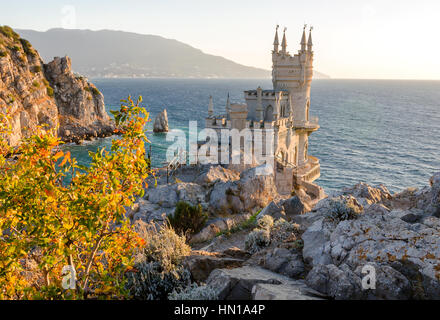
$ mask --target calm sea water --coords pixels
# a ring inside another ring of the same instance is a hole
[[[391,191],[398,191],[410,186],[422,187],[428,184],[429,177],[436,171],[440,171],[440,81],[336,80],[314,80],[312,85],[311,104],[311,116],[319,116],[321,128],[310,136],[310,153],[321,160],[321,177],[317,182],[327,191],[338,190],[362,181],[374,185],[384,183]],[[270,79],[258,80],[229,80],[123,79],[93,79],[94,84],[104,93],[107,111],[120,108],[120,99],[126,98],[129,94],[133,97],[143,95],[143,103],[147,108],[153,121],[157,113],[167,108],[170,128],[188,129],[188,120],[198,120],[199,128],[203,128],[210,95],[213,95],[215,112],[224,112],[228,91],[233,102],[244,102],[243,91],[249,89],[272,87]],[[66,146],[81,164],[88,164],[88,151],[93,151],[100,147],[110,145],[111,137],[87,143],[81,146],[71,145]],[[166,134],[154,134],[150,131],[149,137],[152,143],[153,165],[158,167],[165,159],[166,148],[173,142],[166,142]],[[152,129],[152,121],[147,126]]]

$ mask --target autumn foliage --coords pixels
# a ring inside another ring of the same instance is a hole
[[[38,133],[23,141],[19,149],[12,152],[2,138],[8,132],[7,117],[0,111],[0,299],[45,299],[124,298],[128,294],[125,290],[126,273],[131,270],[133,263],[133,254],[143,243],[143,239],[139,237],[125,217],[126,207],[131,206],[137,195],[142,196],[145,188],[145,178],[151,173],[146,161],[144,143],[148,142],[144,129],[149,114],[140,106],[141,98],[135,103],[130,97],[122,102],[120,110],[113,113],[121,136],[113,140],[111,150],[101,149],[94,153],[90,153],[91,163],[89,167],[79,166],[69,152],[63,152],[55,131],[40,128]],[[63,277],[62,270],[65,265],[72,265],[76,271],[76,289],[64,289],[62,285]],[[15,159],[6,156],[15,154]]]

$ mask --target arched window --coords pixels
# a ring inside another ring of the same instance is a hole
[[[270,104],[266,109],[264,121],[269,122],[273,121],[273,108]]]

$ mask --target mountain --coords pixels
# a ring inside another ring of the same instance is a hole
[[[200,50],[178,41],[154,35],[145,35],[128,32],[105,30],[98,31],[63,29],[51,29],[45,32],[41,32],[30,30],[17,30],[23,38],[29,40],[40,53],[45,62],[56,56],[71,56],[73,63],[72,68],[76,72],[89,77],[163,77],[204,78],[270,78],[270,71],[253,67],[245,66],[215,55],[205,54]]]

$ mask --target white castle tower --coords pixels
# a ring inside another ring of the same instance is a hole
[[[273,129],[275,135],[274,140],[275,176],[279,193],[289,194],[295,189],[304,189],[314,199],[321,199],[324,195],[323,189],[313,183],[320,175],[320,165],[318,159],[308,154],[308,138],[311,133],[319,129],[318,118],[310,116],[310,92],[313,75],[313,56],[312,27],[309,31],[308,40],[306,34],[306,26],[304,26],[300,43],[300,50],[295,54],[291,55],[287,50],[286,27],[284,31],[280,49],[277,25],[272,49],[272,76],[273,90],[263,90],[260,86],[255,90],[248,90],[244,92],[245,104],[234,104],[227,100],[226,115],[212,116],[206,118],[206,127],[218,130],[226,128],[230,129],[259,128]],[[212,106],[208,109],[212,112]]]

